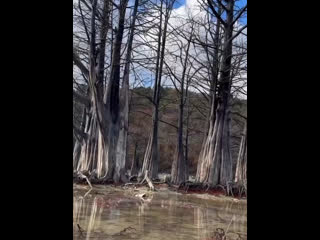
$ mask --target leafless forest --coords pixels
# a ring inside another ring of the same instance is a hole
[[[170,174],[169,183],[173,185],[184,185],[191,181],[197,187],[217,186],[247,189],[247,5],[242,1],[224,0],[73,0],[73,169],[74,178],[86,178],[89,182],[110,183],[127,183],[131,181],[158,181],[160,172]]]

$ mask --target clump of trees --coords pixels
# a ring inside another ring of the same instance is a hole
[[[136,0],[132,2],[125,0],[78,0],[74,5],[74,21],[73,56],[74,71],[73,82],[74,120],[73,168],[75,174],[84,174],[92,180],[98,180],[102,182],[128,182],[130,175],[142,178],[147,174],[150,179],[157,179],[159,171],[170,171],[172,184],[180,184],[188,182],[190,174],[195,174],[195,180],[199,185],[224,186],[234,182],[246,187],[247,176],[246,172],[247,158],[246,90],[246,24],[240,20],[246,17],[247,6],[239,6],[235,0],[209,0],[187,1],[185,6],[177,7],[175,0]]]

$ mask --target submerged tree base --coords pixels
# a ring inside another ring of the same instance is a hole
[[[184,183],[186,184],[181,184],[178,188],[179,191],[189,193],[194,193],[201,194],[206,193],[210,195],[220,196],[221,195],[226,196],[230,196],[236,198],[247,198],[247,192],[245,187],[241,185],[235,183],[231,183],[227,186],[217,185],[215,186],[205,185],[198,183]]]
[[[170,183],[167,179],[163,180],[156,180],[152,181],[152,188],[149,181],[139,181],[135,178],[129,182],[125,183],[116,183],[112,180],[92,178],[89,177],[91,184],[98,185],[111,185],[114,187],[120,187],[126,189],[136,189],[147,188],[152,191],[167,190],[178,192],[184,194],[205,194],[213,196],[231,197],[238,199],[246,199],[247,195],[246,187],[242,185],[235,183],[229,183],[228,186],[224,186],[220,185],[214,186],[197,183],[191,182],[186,182],[179,185],[174,185]],[[88,185],[87,180],[78,176],[74,176],[73,181],[75,184]]]

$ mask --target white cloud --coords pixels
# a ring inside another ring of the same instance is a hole
[[[157,44],[156,37],[158,30],[154,25],[159,20],[158,16],[160,12],[156,11],[152,15],[143,19],[147,23],[138,28],[138,30],[144,29],[149,26],[154,26],[148,30],[148,34],[144,34],[135,35],[134,44],[134,54],[133,59],[150,58],[154,57],[154,61],[146,62],[142,66],[135,64],[134,68],[136,73],[140,76],[141,80],[145,80],[145,86],[153,86],[152,81],[154,78],[154,73],[152,73],[152,68],[154,68]],[[191,29],[191,24],[188,19],[192,18],[200,22],[204,22],[206,17],[206,12],[201,7],[201,5],[198,0],[186,0],[185,4],[173,10],[169,22],[168,31],[183,29],[183,33],[190,33]],[[178,76],[182,75],[183,66],[179,59],[169,53],[185,56],[184,49],[181,54],[181,47],[185,48],[187,43],[186,39],[176,34],[169,34],[167,41],[165,59]],[[197,61],[193,61],[193,63],[188,65],[188,69],[189,75],[195,75],[193,78],[194,82],[205,81],[208,76],[207,69],[202,69],[195,74],[194,73],[202,64],[206,64],[207,60],[207,56],[204,54],[203,47],[191,45],[190,50],[191,59],[193,56]],[[240,76],[235,76],[237,80],[234,85],[237,86],[246,86],[246,71],[242,71]],[[205,27],[209,27],[206,25],[196,25],[194,29],[202,40],[204,39],[206,32]],[[237,44],[246,44],[246,36],[241,34],[233,41]],[[166,86],[173,86],[170,79],[163,75],[163,81]],[[131,74],[130,81],[131,85],[137,85],[137,82],[134,83],[134,74]],[[243,25],[236,23],[235,30],[240,29]],[[239,53],[241,51],[235,48],[235,52]],[[194,87],[189,90],[197,91]],[[201,87],[201,89],[205,91],[205,86]],[[73,31],[77,31],[76,27]],[[246,28],[243,32],[246,33]],[[148,23],[151,19],[152,21]]]

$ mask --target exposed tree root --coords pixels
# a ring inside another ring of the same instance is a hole
[[[114,182],[114,180],[113,179],[101,178],[97,178],[97,176],[95,172],[94,171],[90,173],[85,171],[83,172],[77,171],[79,172],[74,172],[73,177],[73,182],[76,183],[82,184],[85,182],[87,182],[90,187],[91,188],[92,188],[92,184],[113,184]]]
[[[146,170],[144,179],[140,182],[143,183],[145,180],[147,182],[149,187],[151,191],[155,191],[155,190],[154,186],[152,182],[148,176],[148,170]]]
[[[245,197],[247,196],[246,187],[243,185],[238,183],[230,182],[225,186],[221,185],[212,186],[212,185],[205,183],[197,183],[185,182],[187,183],[180,184],[177,188],[177,190],[182,190],[186,192],[196,192],[200,193],[219,194],[223,194],[227,196],[237,197],[242,198],[240,197]]]
[[[217,185],[213,186],[207,183],[197,183],[188,181],[183,183],[179,185],[171,185],[170,181],[164,180],[157,180],[151,181],[148,175],[147,171],[144,177],[140,182],[136,177],[138,176],[133,176],[128,179],[130,181],[121,186],[126,187],[131,187],[135,188],[147,184],[151,191],[156,191],[155,186],[165,184],[173,190],[183,191],[186,193],[206,193],[214,195],[221,195],[230,196],[236,198],[240,198],[247,197],[247,187],[245,183],[241,183],[229,182],[225,185]],[[77,172],[74,175],[74,182],[81,184],[87,183],[92,190],[92,184],[114,184],[114,181],[111,179],[98,179],[93,173],[81,172],[83,173]]]
[[[90,181],[89,178],[80,172],[79,171],[78,175],[81,179],[85,179],[92,190],[92,186]]]

